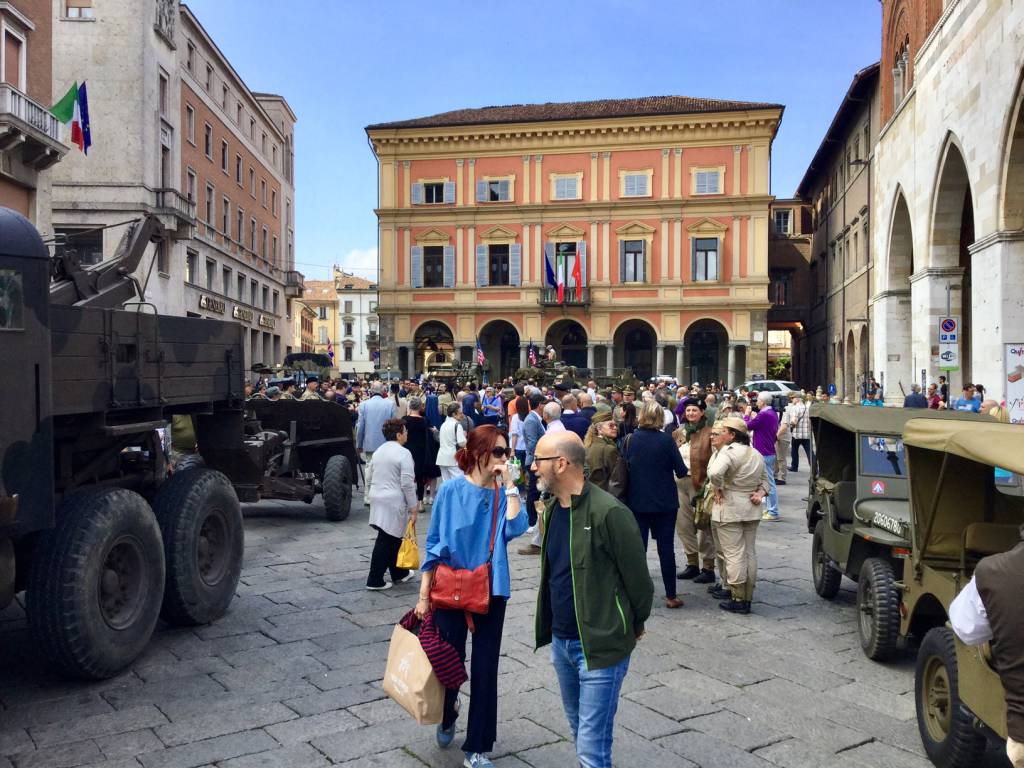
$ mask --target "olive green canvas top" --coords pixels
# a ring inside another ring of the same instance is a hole
[[[963,458],[990,466],[1002,468],[1024,476],[1024,429],[1021,425],[1007,424],[986,420],[981,423],[950,423],[925,419],[911,419],[906,423],[903,434],[905,445],[954,454]]]
[[[853,432],[884,433],[892,434],[901,433],[905,424],[912,419],[920,419],[925,420],[936,419],[943,423],[954,421],[994,423],[990,417],[969,412],[945,411],[911,408],[884,408],[868,406],[813,403],[810,409],[810,416],[821,419]]]

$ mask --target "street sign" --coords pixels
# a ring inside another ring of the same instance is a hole
[[[1011,423],[1024,424],[1024,344],[1004,344],[1005,386],[1005,399]]]
[[[960,369],[959,344],[960,325],[958,316],[939,317],[939,342],[938,369],[944,371],[955,371]]]
[[[871,493],[874,495],[885,495],[885,482],[881,480],[874,480],[871,485]]]
[[[835,396],[837,393],[836,385],[834,383],[830,383],[828,386],[828,394],[831,396]]]

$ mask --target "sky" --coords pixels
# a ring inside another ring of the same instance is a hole
[[[453,109],[505,104],[671,95],[781,103],[786,109],[772,149],[772,194],[792,197],[856,71],[879,59],[881,2],[875,0],[516,0],[510,2],[435,0],[429,4],[410,0],[187,0],[191,8],[251,90],[283,94],[296,114],[296,266],[309,279],[328,279],[332,263],[371,280],[376,274],[377,164],[363,129],[369,124],[429,115]]]

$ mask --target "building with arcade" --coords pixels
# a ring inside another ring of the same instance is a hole
[[[426,356],[474,361],[479,341],[491,379],[507,376],[526,363],[529,345],[551,345],[562,360],[606,376],[630,366],[640,378],[666,373],[688,381],[739,380],[765,371],[767,354],[770,149],[784,110],[781,105],[672,96],[463,109],[423,118],[370,125],[366,131],[378,161],[380,365],[412,375],[423,370]]]

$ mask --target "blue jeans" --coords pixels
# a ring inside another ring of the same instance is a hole
[[[568,640],[552,637],[552,662],[558,678],[564,708],[574,739],[581,768],[612,768],[613,724],[622,683],[629,667],[629,655],[615,666],[598,670],[587,671],[580,639]]]
[[[775,455],[763,456],[770,483],[770,491],[764,502],[766,504],[765,511],[771,515],[776,516],[779,514],[777,488],[775,480],[775,467],[777,458]]]

